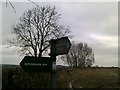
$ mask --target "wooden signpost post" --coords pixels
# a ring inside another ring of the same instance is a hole
[[[55,73],[56,65],[56,56],[66,54],[68,53],[71,46],[70,39],[69,41],[68,37],[61,37],[63,38],[55,39],[50,40],[49,44],[50,42],[50,57],[35,57],[25,56],[21,62],[20,63],[20,64],[24,71],[29,72],[50,72],[51,74],[51,88],[56,88],[56,76],[55,78],[56,74],[55,76],[56,71]]]
[[[51,55],[52,64],[53,62],[52,66],[55,66],[56,62],[56,56],[58,55],[67,54],[68,53],[71,46],[71,44],[68,38],[69,37],[63,37],[59,39],[52,39],[50,42],[51,48],[50,57]],[[53,67],[52,69],[51,76],[51,88],[56,88],[56,75],[55,68],[57,67]]]

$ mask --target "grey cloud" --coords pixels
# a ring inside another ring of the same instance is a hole
[[[92,47],[96,57],[96,63],[98,64],[109,65],[109,66],[113,65],[117,65],[117,46],[108,47],[110,43],[107,45],[100,40],[95,38],[96,37],[92,38],[91,36],[92,34],[104,36],[107,36],[111,38],[113,37],[117,37],[118,36],[117,23],[118,16],[117,9],[118,3],[108,2],[107,3],[103,2],[102,3],[98,2],[97,3],[93,2],[79,3],[80,2],[71,3],[67,2],[61,3],[54,3],[56,2],[50,3],[43,3],[39,2],[41,3],[36,3],[41,6],[45,5],[56,6],[57,11],[62,14],[61,18],[59,22],[60,24],[65,25],[69,25],[71,28],[71,33],[74,37],[71,39],[77,42],[84,42],[88,43],[89,46]],[[20,15],[21,17],[24,11],[36,6],[31,3],[27,3],[23,2],[24,3],[20,3],[16,2],[18,3],[13,3],[16,9],[17,13],[15,14],[12,9],[8,8],[7,8],[3,5],[4,6],[2,14],[3,14],[3,31],[2,35],[3,45],[7,45],[6,39],[11,37],[13,35],[10,33],[12,29],[11,26],[15,24],[19,21]],[[10,63],[14,61],[13,58],[17,58],[12,54],[8,54],[12,51],[10,50],[3,50],[4,62],[6,63],[8,62]],[[19,59],[14,63],[17,63],[21,60]],[[9,62],[8,59],[6,58],[11,58],[11,60]],[[115,44],[117,43],[115,39]]]
[[[94,3],[73,3],[75,4],[71,3],[63,4],[63,8],[64,7],[66,8],[61,10],[66,13],[63,14],[63,20],[65,20],[65,22],[71,25],[72,29],[76,29],[78,30],[78,28],[80,33],[84,32],[84,33],[93,31],[94,32],[104,33],[108,34],[108,33],[112,34],[114,31],[115,35],[117,32],[115,32],[117,28],[116,29],[117,20],[117,3],[96,3],[92,2]],[[110,22],[111,17],[116,21],[114,24],[111,20]],[[104,27],[104,24],[107,24],[107,26],[105,25]],[[76,30],[72,30],[74,31]],[[114,25],[116,26],[113,26]]]

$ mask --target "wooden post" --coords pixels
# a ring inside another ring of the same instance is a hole
[[[52,62],[52,72],[50,74],[51,78],[50,76],[51,79],[50,81],[51,85],[51,88],[56,88],[56,55],[55,50],[56,52],[55,40],[51,40],[50,43],[51,47],[50,54]]]

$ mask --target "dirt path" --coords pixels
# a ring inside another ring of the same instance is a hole
[[[72,80],[69,84],[69,88],[73,88],[72,85],[73,82],[77,80],[78,79],[76,79]]]
[[[79,79],[76,79],[72,80],[69,84],[69,88],[73,88],[72,83],[73,85],[74,80],[75,81]],[[81,86],[78,88],[82,88],[82,86]]]

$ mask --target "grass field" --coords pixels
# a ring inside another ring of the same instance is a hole
[[[72,87],[75,88],[120,88],[120,81],[118,81],[119,77],[118,72],[118,68],[60,68],[56,70],[56,74],[57,86],[59,88],[69,88],[69,85],[72,81]],[[2,70],[2,84],[3,88],[5,88],[9,86],[8,83],[8,73],[9,71],[13,73],[12,80],[13,81],[9,83],[13,84],[9,87],[14,88],[12,87],[17,88],[49,88],[50,86],[50,73],[29,73],[25,72],[19,68],[20,69],[7,68],[6,70],[6,68]]]
[[[65,69],[58,71],[57,78],[59,85],[59,87],[65,87],[63,88],[69,87],[69,83],[74,80],[74,82],[72,82],[72,87],[75,88],[116,88],[120,87],[120,83],[118,86],[118,68],[95,68],[97,69],[91,68],[86,68],[82,69],[78,68],[68,68],[70,69]],[[65,71],[69,71],[69,73],[67,72]]]

